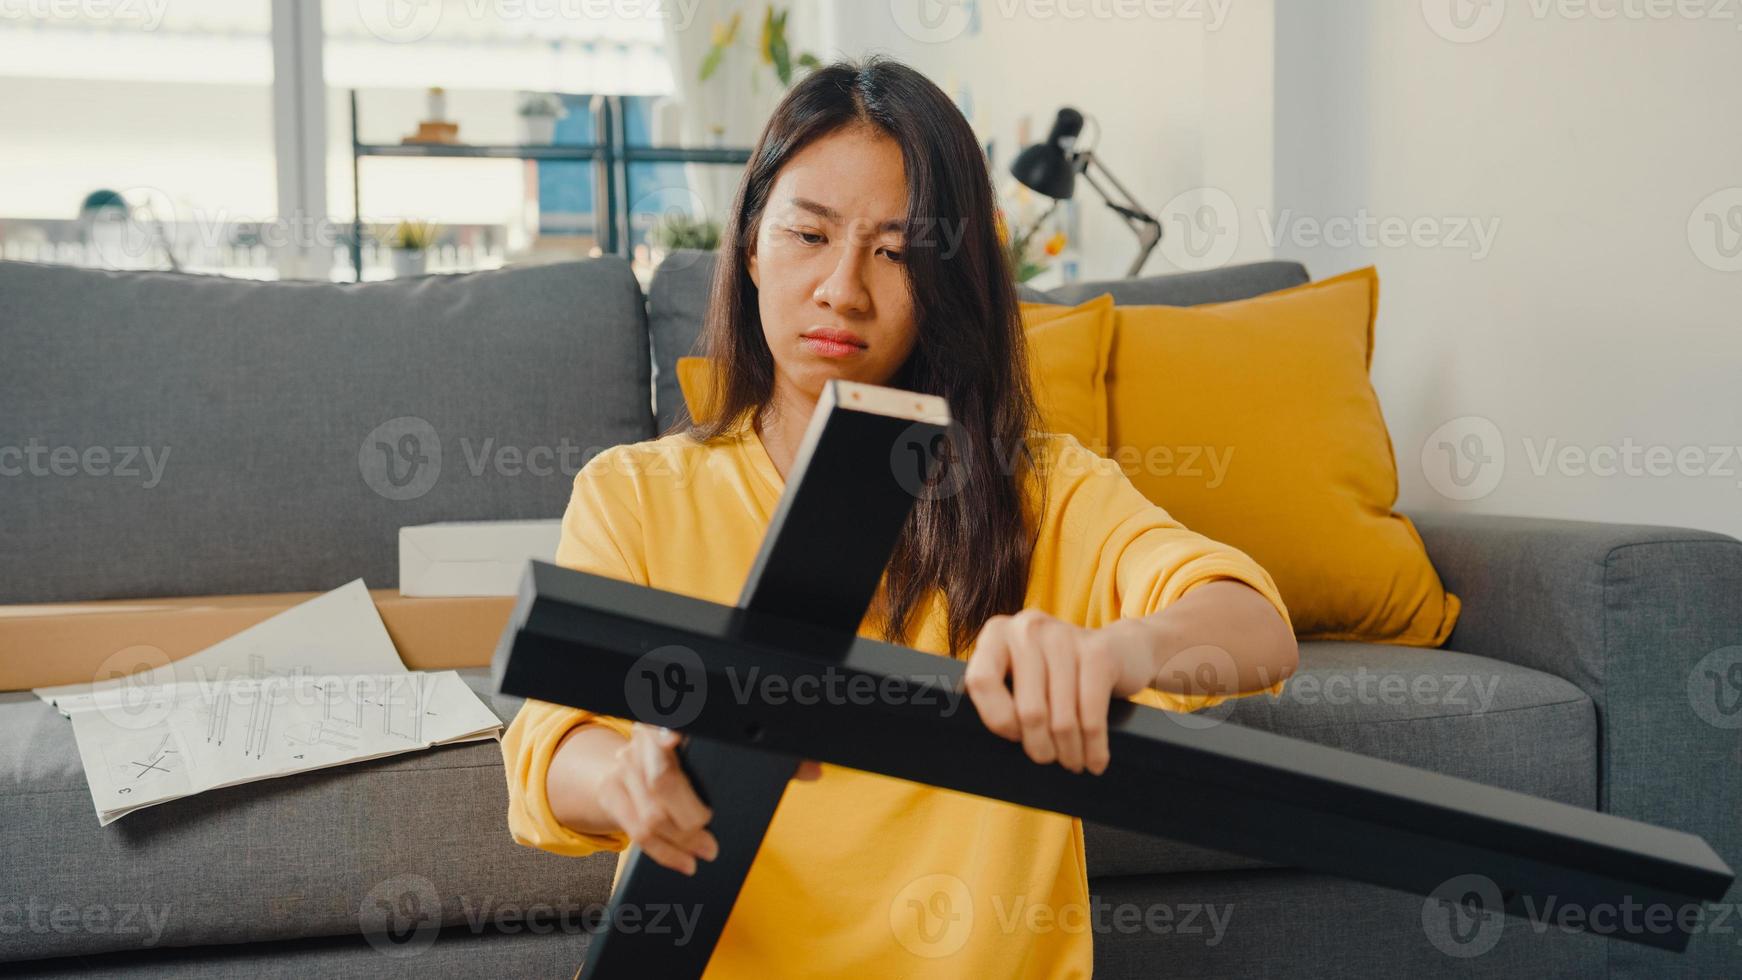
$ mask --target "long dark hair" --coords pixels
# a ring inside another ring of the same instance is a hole
[[[1025,597],[1044,480],[1036,480],[1038,463],[1027,439],[1039,426],[1014,282],[998,240],[993,189],[982,150],[970,126],[944,92],[917,71],[897,61],[877,58],[821,66],[794,86],[775,109],[745,170],[723,231],[708,309],[695,351],[711,359],[714,373],[710,419],[696,425],[686,410],[675,427],[706,443],[761,420],[773,393],[774,363],[762,329],[756,288],[749,276],[748,259],[777,174],[790,158],[814,140],[853,125],[872,125],[901,147],[909,194],[903,266],[917,319],[917,345],[889,385],[945,397],[956,425],[940,456],[950,493],[922,494],[897,542],[872,611],[885,639],[906,643],[913,619],[936,587],[944,593],[950,656],[961,657],[990,615],[1019,611]]]

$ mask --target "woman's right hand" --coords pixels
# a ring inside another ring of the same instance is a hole
[[[617,749],[597,788],[597,803],[655,863],[687,875],[695,874],[697,859],[713,860],[718,855],[718,842],[706,828],[713,816],[710,808],[701,801],[675,754],[683,736],[669,729],[635,722],[629,740]],[[801,762],[796,778],[813,781],[821,773],[817,762]]]

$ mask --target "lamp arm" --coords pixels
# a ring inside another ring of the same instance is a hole
[[[1108,169],[1093,151],[1089,150],[1078,154],[1078,170],[1113,211],[1119,215],[1139,238],[1139,252],[1127,273],[1127,277],[1136,276],[1163,235],[1163,227],[1157,218],[1144,209],[1131,193]],[[1106,188],[1097,176],[1096,170],[1117,193],[1117,197]]]

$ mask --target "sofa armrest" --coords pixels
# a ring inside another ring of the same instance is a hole
[[[1586,691],[1596,706],[1599,735],[1599,806],[1607,812],[1692,832],[1704,837],[1732,867],[1742,867],[1742,667],[1730,668],[1742,660],[1742,542],[1721,534],[1681,529],[1448,513],[1411,515],[1447,588],[1462,600],[1462,612],[1446,647],[1511,662],[1562,676]],[[1734,936],[1698,935],[1686,956],[1650,960],[1655,975],[1716,975],[1730,972],[1742,955]],[[1637,955],[1610,943],[1611,966]]]

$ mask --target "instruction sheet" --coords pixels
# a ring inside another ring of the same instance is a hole
[[[105,825],[139,809],[216,788],[403,753],[443,744],[496,737],[502,723],[454,671],[412,672],[405,669],[360,578],[251,627],[203,651],[139,674],[87,684],[38,689],[35,693],[70,718],[100,824]]]

